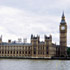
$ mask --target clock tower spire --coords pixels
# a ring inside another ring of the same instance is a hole
[[[65,20],[64,12],[63,11],[62,18],[60,24],[60,56],[66,56],[67,54],[67,48],[66,50],[67,44],[67,24]]]
[[[64,11],[62,15],[61,23],[66,23],[65,20]]]

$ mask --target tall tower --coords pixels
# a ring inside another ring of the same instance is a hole
[[[31,35],[31,39],[32,47],[32,57],[38,57],[38,49],[39,41],[40,37],[38,35],[36,36]]]
[[[63,11],[62,18],[60,24],[60,56],[66,56],[67,51],[66,46],[67,48],[67,23],[65,22],[65,18],[64,13]]]

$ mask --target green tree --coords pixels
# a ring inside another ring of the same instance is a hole
[[[70,58],[70,48],[67,48],[67,54]]]

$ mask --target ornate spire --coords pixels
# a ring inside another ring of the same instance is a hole
[[[64,12],[63,10],[62,19],[65,20]]]
[[[62,16],[61,23],[65,23],[65,19],[64,12],[63,10]]]
[[[64,12],[63,10],[62,17],[62,18],[66,16],[64,16]]]

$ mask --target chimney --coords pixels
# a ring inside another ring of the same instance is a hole
[[[11,43],[11,40],[8,40],[8,43]]]

